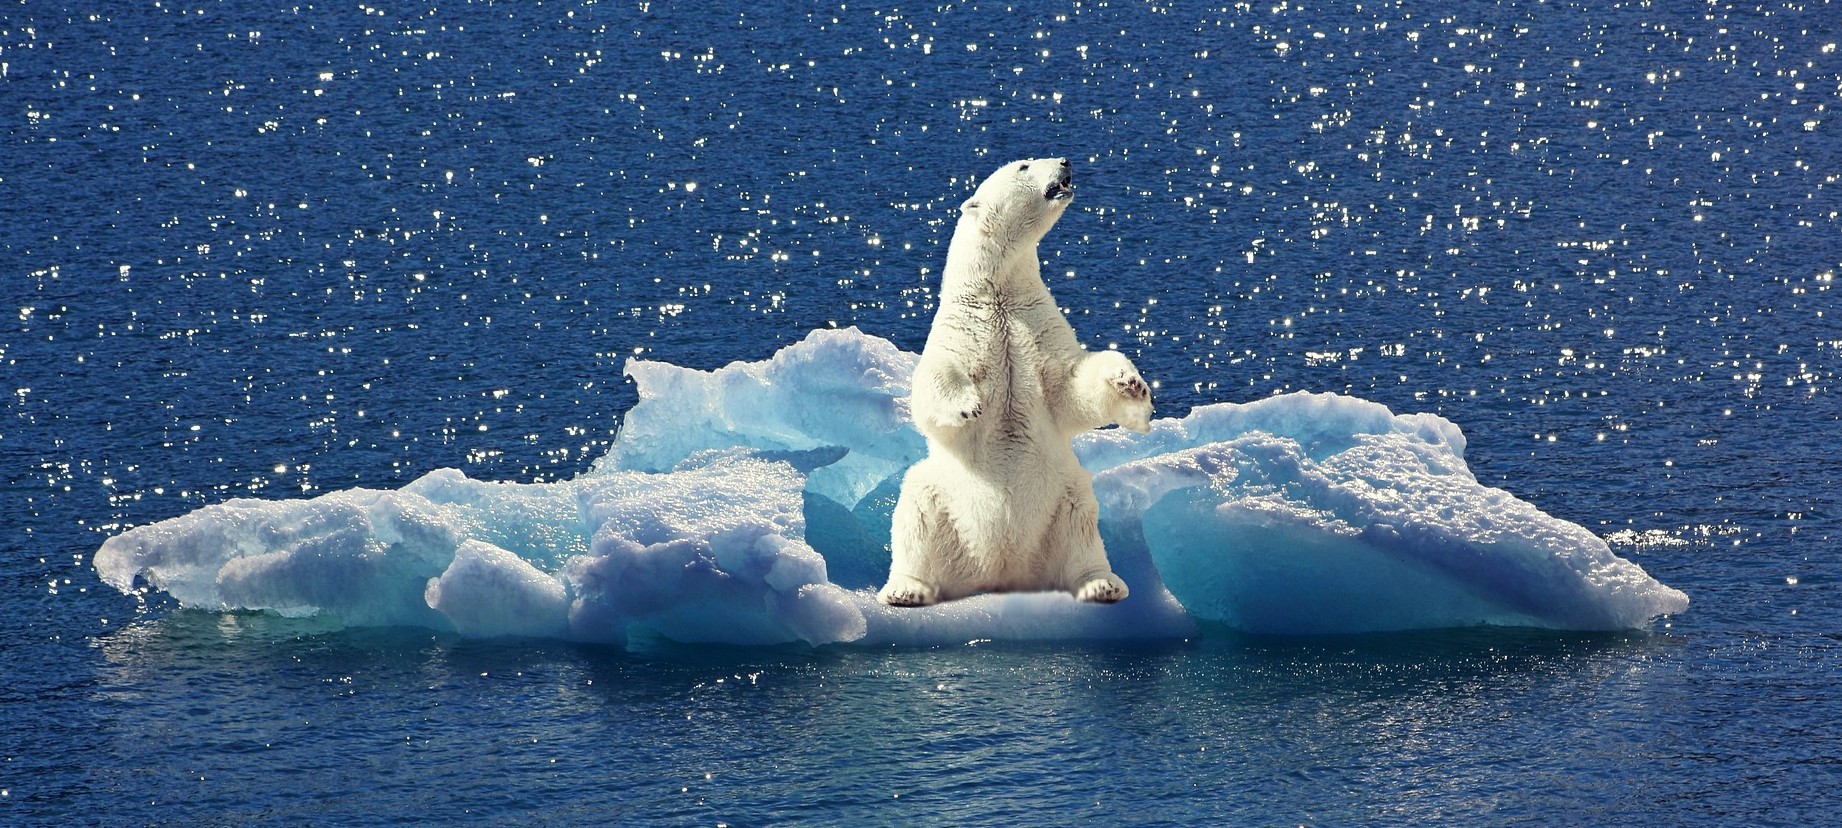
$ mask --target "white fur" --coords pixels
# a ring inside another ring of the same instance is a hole
[[[1085,351],[1041,280],[1037,246],[1073,197],[1065,159],[1035,159],[1010,163],[987,178],[965,204],[948,251],[936,316],[913,378],[911,412],[928,445],[928,456],[907,471],[893,517],[891,574],[878,597],[888,604],[914,607],[990,591],[1067,590],[1083,601],[1112,602],[1125,598],[1129,589],[1110,569],[1098,532],[1092,477],[1078,464],[1070,443],[1076,434],[1111,423],[1146,432],[1151,411],[1149,388],[1123,353]]]

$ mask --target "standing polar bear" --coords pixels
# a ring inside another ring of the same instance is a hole
[[[965,203],[949,247],[936,316],[912,379],[911,416],[928,442],[928,455],[907,471],[892,519],[892,572],[878,599],[894,606],[922,606],[984,592],[1066,590],[1082,601],[1110,603],[1126,598],[1129,588],[1110,569],[1099,534],[1091,475],[1079,465],[1070,444],[1075,434],[1111,423],[1147,432],[1151,410],[1150,391],[1129,359],[1116,351],[1086,352],[1041,279],[1037,245],[1073,199],[1070,166],[1066,159],[1033,159],[1008,163],[985,180]]]

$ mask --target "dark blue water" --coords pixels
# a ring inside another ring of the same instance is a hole
[[[1800,824],[1825,820],[1842,804],[1841,450],[1842,268],[1842,7],[1816,0],[1750,5],[1645,3],[870,5],[595,3],[269,4],[160,2],[95,8],[33,1],[0,12],[0,819],[8,824],[722,823]],[[412,630],[322,630],[311,621],[182,611],[100,585],[88,558],[107,535],[238,496],[289,498],[358,486],[395,487],[437,467],[518,482],[572,477],[604,450],[634,394],[619,372],[630,355],[707,368],[765,356],[816,327],[851,325],[920,348],[955,207],[979,177],[1015,156],[1073,159],[1079,197],[1044,247],[1051,287],[1090,346],[1118,343],[1157,384],[1160,414],[1291,390],[1339,391],[1458,422],[1478,477],[1599,533],[1694,603],[1650,632],[1589,636],[1495,630],[1334,639],[1252,639],[1222,630],[1169,647],[973,646],[915,651],[643,647],[632,653],[535,641],[473,642]]]

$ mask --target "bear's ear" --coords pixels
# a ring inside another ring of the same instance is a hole
[[[976,210],[980,207],[980,203],[974,198],[969,198],[960,204],[960,209],[962,213]]]

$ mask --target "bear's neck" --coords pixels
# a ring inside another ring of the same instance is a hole
[[[1040,275],[1040,263],[1035,242],[1019,244],[991,238],[983,233],[962,228],[950,243],[941,292],[942,299],[989,297],[996,294],[1045,291]]]

